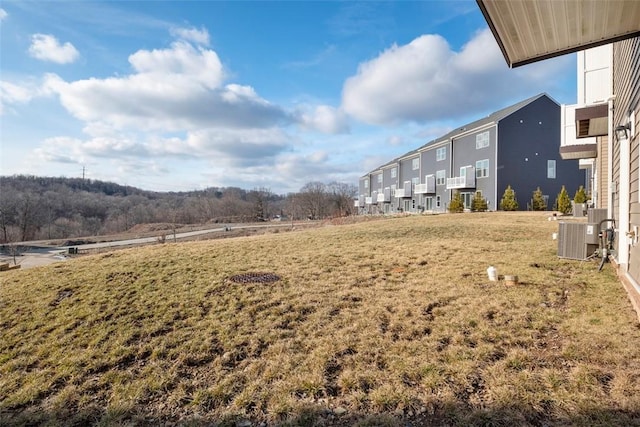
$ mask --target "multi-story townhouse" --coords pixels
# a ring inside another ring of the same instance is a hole
[[[560,106],[546,94],[540,94],[491,114],[484,118],[457,128],[445,135],[420,147],[365,175],[360,181],[370,180],[370,191],[383,191],[387,186],[398,185],[390,198],[372,197],[361,184],[360,197],[364,202],[363,212],[376,213],[387,213],[399,210],[406,212],[445,212],[455,191],[460,192],[466,208],[470,208],[474,194],[478,191],[486,199],[490,210],[498,209],[502,195],[509,184],[515,191],[520,208],[525,210],[529,206],[533,192],[539,187],[547,199],[550,209],[563,184],[570,192],[585,184],[585,173],[578,168],[578,160],[562,160],[558,151],[560,136]],[[397,169],[397,176],[387,182],[384,171]]]
[[[519,66],[571,52],[583,52],[578,55],[578,104],[565,119],[565,127],[570,120],[575,127],[576,147],[562,147],[565,157],[575,150],[574,158],[595,159],[591,164],[595,171],[592,187],[596,197],[596,206],[606,208],[607,217],[615,220],[615,250],[610,255],[634,306],[640,315],[640,43],[640,7],[637,1],[618,1],[576,2],[572,0],[558,0],[546,3],[544,8],[514,8],[512,3],[492,0],[477,0],[480,7],[509,65]],[[563,23],[557,27],[562,31],[547,31],[550,23]]]
[[[448,199],[448,194],[446,184],[446,177],[450,175],[450,160],[451,148],[448,139],[441,139],[433,142],[419,149],[421,156],[421,164],[425,172],[421,176],[421,184],[415,188],[418,199],[418,205],[422,207],[427,211],[437,212],[442,211],[446,204]]]

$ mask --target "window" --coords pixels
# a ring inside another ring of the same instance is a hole
[[[383,182],[383,178],[382,174],[378,174],[380,175],[377,175],[377,182],[381,184]]]
[[[547,178],[550,179],[555,179],[556,177],[556,160],[548,160],[547,165]]]
[[[461,167],[460,170],[460,172],[459,176],[462,177],[466,177],[466,175],[467,167]]]
[[[418,170],[420,167],[420,159],[419,157],[412,159],[412,170]]]
[[[439,208],[441,207],[441,197],[442,196],[438,195],[436,197],[436,207]]]
[[[480,160],[476,162],[476,178],[481,178],[488,177],[489,175],[489,160],[487,159],[483,159],[485,160]]]
[[[446,159],[446,147],[441,147],[436,150],[436,159],[437,161],[441,161]]]
[[[416,184],[420,184],[420,179],[419,177],[416,177],[412,178],[412,183],[415,187]]]
[[[364,182],[364,188],[367,189],[369,188],[369,182],[370,181],[366,180]]]
[[[444,185],[446,180],[446,171],[444,170],[440,170],[436,172],[436,185]]]
[[[476,149],[479,149],[484,148],[489,146],[489,131],[487,131],[476,135]]]
[[[396,186],[395,184],[390,186],[390,192],[391,196],[395,196]]]
[[[391,171],[391,178],[396,178],[397,176],[397,168],[392,168]]]

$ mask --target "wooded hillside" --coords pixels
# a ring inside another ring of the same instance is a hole
[[[296,218],[316,218],[351,214],[356,186],[342,183],[325,184],[316,182],[308,183],[297,193],[278,195],[265,188],[246,190],[235,187],[218,188],[214,187],[199,191],[181,192],[154,192],[104,181],[73,178],[42,177],[18,175],[9,177],[0,177],[0,243],[47,239],[55,239],[118,233],[126,231],[135,225],[150,223],[199,224],[217,222],[248,222],[268,220],[277,215],[292,215]]]

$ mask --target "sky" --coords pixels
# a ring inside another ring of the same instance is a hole
[[[299,191],[308,181],[357,183],[361,175],[464,124],[544,91],[559,103],[572,104],[576,99],[576,55],[568,55],[510,70],[474,0],[366,2],[338,1],[49,1],[3,0],[0,4],[0,175],[20,174],[97,179],[154,191],[187,191],[214,187],[267,188],[278,195]]]

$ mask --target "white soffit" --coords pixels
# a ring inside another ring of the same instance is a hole
[[[515,67],[576,51],[586,49],[640,35],[640,0],[476,0],[503,53],[506,60],[510,67]]]

